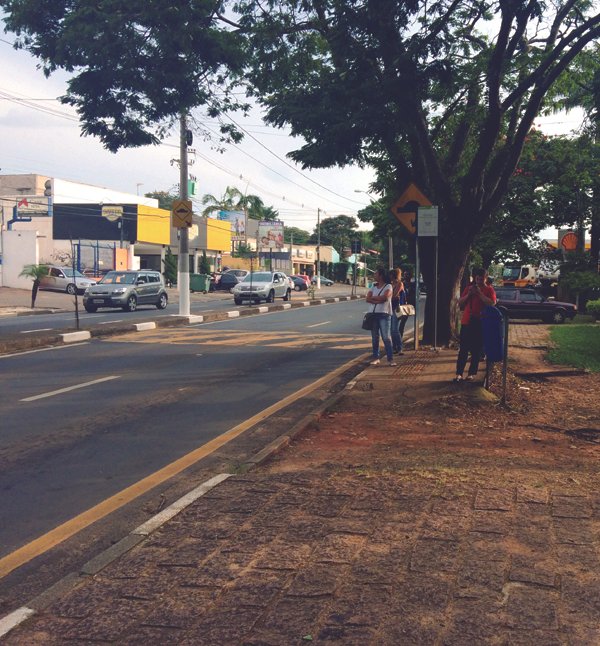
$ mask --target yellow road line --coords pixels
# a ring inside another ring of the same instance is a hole
[[[304,387],[225,432],[207,443],[105,500],[11,553],[0,559],[0,579],[21,566],[44,553],[89,526],[178,474],[234,439],[256,424],[304,396],[309,394],[324,385],[363,358],[359,357],[348,362],[314,382]]]

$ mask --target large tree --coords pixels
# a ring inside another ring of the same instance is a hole
[[[554,83],[565,74],[581,52],[600,35],[600,15],[594,2],[583,0],[385,0],[270,0],[239,0],[240,23],[250,34],[248,51],[253,57],[250,78],[254,91],[267,110],[267,121],[278,126],[289,124],[293,135],[304,137],[306,143],[290,155],[305,167],[324,167],[357,163],[382,168],[390,189],[397,195],[412,180],[440,207],[439,339],[448,340],[455,317],[456,291],[473,240],[500,206],[519,160],[524,141]],[[428,284],[434,283],[431,244],[423,245],[423,273]],[[427,303],[425,338],[433,337],[433,302]]]
[[[223,3],[218,0],[170,0],[166,2],[149,2],[145,0],[72,0],[67,1],[15,0],[0,0],[6,27],[17,34],[17,46],[28,50],[41,61],[46,76],[60,68],[72,73],[63,102],[76,107],[83,133],[99,137],[105,147],[114,152],[123,147],[156,143],[179,113],[201,106],[213,117],[237,105],[237,100],[227,89],[225,69],[238,70],[242,61],[238,47],[239,40],[231,29],[224,29]],[[229,126],[222,126],[222,135],[238,137]]]
[[[343,215],[338,215],[321,220],[320,225],[316,225],[314,231],[309,240],[310,243],[315,244],[319,242],[323,245],[332,245],[343,259],[345,250],[350,250],[350,244],[352,239],[359,237],[356,231],[358,228],[358,223],[354,217]]]

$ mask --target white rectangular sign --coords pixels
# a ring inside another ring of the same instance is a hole
[[[438,237],[438,206],[433,206],[431,207],[418,207],[418,226],[417,228],[419,237]]]

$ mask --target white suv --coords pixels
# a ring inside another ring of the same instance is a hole
[[[240,305],[244,300],[273,302],[275,298],[281,297],[286,301],[291,300],[291,291],[290,282],[286,274],[282,272],[251,272],[240,282],[232,288],[235,304]]]

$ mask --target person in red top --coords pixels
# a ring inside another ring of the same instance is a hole
[[[486,273],[484,269],[476,269],[473,273],[474,281],[464,289],[459,300],[459,307],[463,313],[461,321],[460,346],[457,361],[455,382],[462,382],[463,374],[469,355],[471,356],[467,380],[472,381],[477,373],[483,348],[483,339],[481,318],[484,306],[495,305],[496,301],[496,295],[492,286],[486,284]]]

